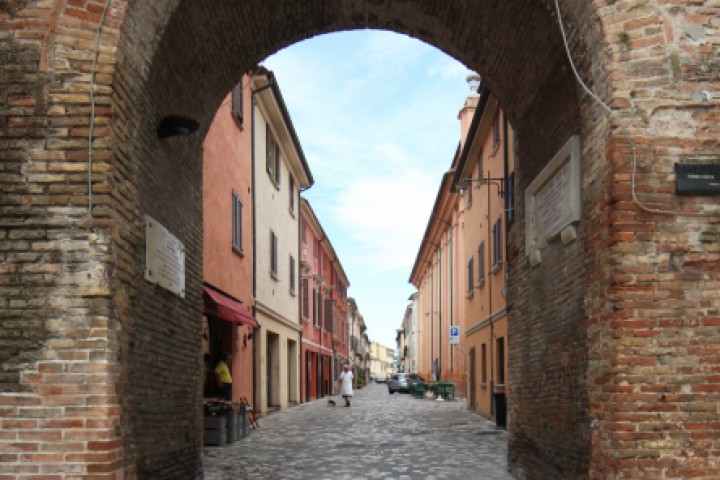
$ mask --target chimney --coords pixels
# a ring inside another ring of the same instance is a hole
[[[458,119],[460,120],[461,132],[460,142],[462,148],[464,145],[469,127],[472,121],[479,99],[479,91],[481,83],[481,78],[476,72],[471,72],[466,75],[466,81],[470,89],[470,91],[463,107],[458,114]]]

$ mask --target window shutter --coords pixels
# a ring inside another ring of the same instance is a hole
[[[289,277],[290,285],[290,291],[295,294],[296,289],[295,268],[295,260],[294,258],[291,254],[289,258],[290,274],[290,279]]]
[[[467,269],[468,281],[467,288],[467,292],[468,294],[472,292],[474,284],[473,281],[474,259],[472,256],[468,263]]]
[[[278,187],[280,186],[281,178],[281,173],[282,159],[279,144],[274,141],[275,155],[275,180]]]
[[[277,237],[275,233],[271,231],[271,273],[275,276],[277,276],[278,270],[278,246]]]
[[[485,269],[484,265],[485,255],[485,249],[484,242],[481,242],[478,248],[478,282],[481,283],[484,281],[485,277],[484,273]]]
[[[273,171],[275,163],[275,154],[274,141],[271,129],[269,125],[270,124],[266,124],[266,169],[268,173],[272,178],[273,174]]]
[[[333,326],[333,316],[332,299],[325,299],[324,303],[325,329],[327,330],[331,330]]]
[[[232,247],[241,252],[242,252],[242,210],[243,206],[237,193],[233,191],[232,194]]]
[[[301,291],[302,299],[302,312],[303,318],[308,318],[309,314],[309,279],[303,279],[301,285],[302,293]]]
[[[233,118],[234,118],[240,127],[243,123],[243,92],[242,81],[233,87],[231,97],[232,95],[232,106],[231,110]]]

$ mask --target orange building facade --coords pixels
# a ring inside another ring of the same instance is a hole
[[[467,406],[504,427],[507,423],[508,335],[506,301],[507,287],[505,238],[508,223],[512,221],[514,155],[512,151],[513,133],[501,109],[485,87],[477,92],[480,78],[471,74],[468,78],[472,91],[460,112],[461,140],[450,167],[443,176],[433,209],[409,280],[419,290],[412,296],[411,315],[414,325],[407,333],[413,339],[408,342],[408,351],[412,352],[405,365],[415,365],[409,369],[430,381],[450,381],[456,384],[456,392],[465,394]],[[459,328],[459,338],[450,339],[450,326]]]
[[[250,91],[241,87],[248,80],[246,75],[220,105],[203,142],[203,273],[205,285],[205,315],[203,325],[203,349],[205,364],[203,375],[206,379],[204,390],[206,396],[217,396],[212,370],[224,353],[232,354],[231,370],[232,378],[232,399],[237,402],[242,397],[253,399],[253,338],[257,324],[250,311],[253,301],[252,283],[253,273],[253,259],[250,187],[252,183],[251,166],[251,130],[246,120],[250,117]]]
[[[486,417],[495,419],[498,426],[507,426],[508,333],[506,304],[507,288],[506,253],[505,243],[507,227],[513,216],[513,183],[514,155],[512,149],[512,130],[494,98],[483,88],[478,99],[478,104],[460,153],[453,181],[453,188],[462,194],[461,206],[464,225],[462,239],[464,253],[463,284],[464,324],[463,334],[468,368],[467,402],[469,407]]]

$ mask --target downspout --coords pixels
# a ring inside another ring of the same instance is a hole
[[[430,294],[430,322],[431,344],[431,371],[434,376],[435,373],[434,350],[434,317],[433,319],[434,311],[434,270],[431,263]],[[432,379],[435,381],[438,379],[434,378]]]
[[[251,189],[252,217],[252,237],[253,255],[252,270],[253,274],[252,283],[252,291],[253,299],[257,299],[257,250],[256,246],[257,242],[256,225],[256,181],[255,177],[256,167],[255,140],[255,95],[270,87],[267,85],[256,90],[251,90]],[[253,328],[253,367],[252,372],[253,384],[253,403],[257,410],[261,403],[258,398],[257,379],[257,369],[258,365],[255,365],[258,352],[258,335],[257,328]],[[257,318],[257,310],[255,301],[253,301],[252,310],[253,317]],[[253,74],[250,72],[251,80]]]
[[[491,414],[495,413],[494,392],[494,358],[493,354],[494,348],[494,323],[492,305],[492,286],[494,282],[492,275],[488,275],[488,306],[490,333],[489,347],[490,365],[490,407]],[[492,245],[491,218],[491,214],[490,203],[491,197],[490,193],[491,189],[491,183],[486,183],[487,197],[487,226],[488,248]],[[489,170],[486,178],[491,178],[491,174]]]
[[[449,255],[448,265],[449,275],[449,325],[454,325],[453,304],[453,229],[451,225],[449,229],[448,255]],[[452,345],[450,348],[450,369],[451,375],[453,372],[453,358]]]
[[[439,349],[438,358],[438,381],[441,381],[442,350],[442,252],[441,247],[438,251],[438,320],[439,324],[438,329],[438,351]]]

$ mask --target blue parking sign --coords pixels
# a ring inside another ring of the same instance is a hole
[[[450,325],[449,338],[449,343],[452,344],[459,344],[460,342],[460,330],[459,326]]]

